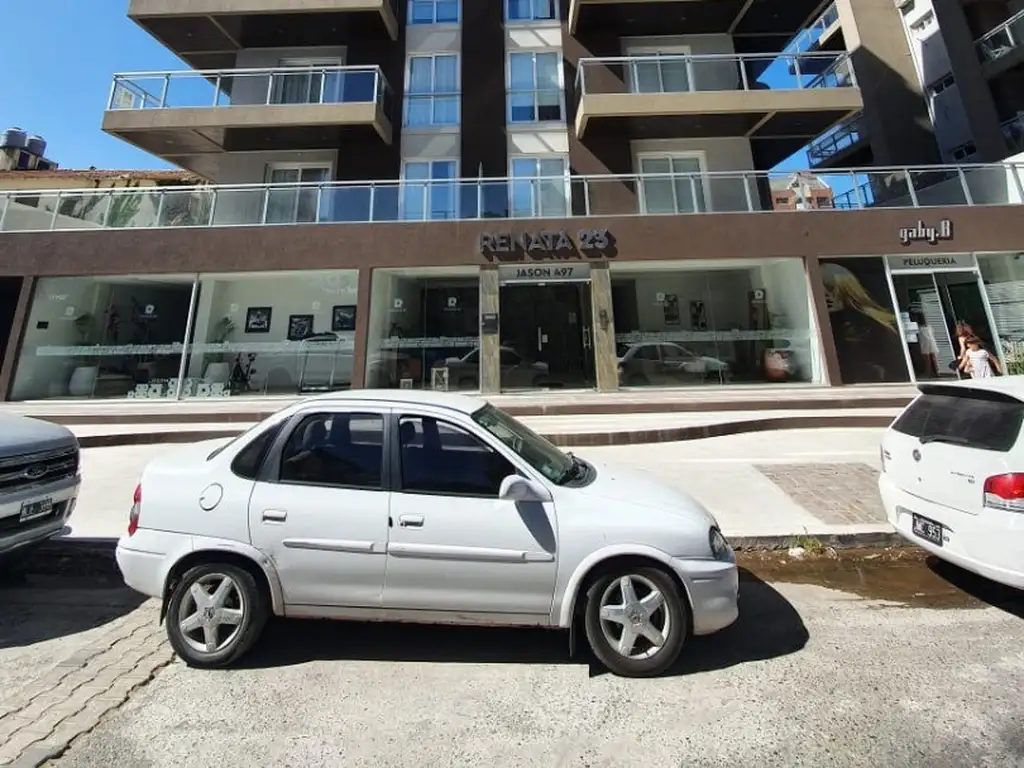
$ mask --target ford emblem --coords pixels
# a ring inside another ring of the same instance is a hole
[[[46,466],[42,464],[38,464],[29,467],[24,470],[22,474],[25,479],[34,481],[42,478],[47,472]]]
[[[912,456],[915,461],[918,462],[921,460],[921,454],[919,450],[918,449],[914,449],[912,453]]]

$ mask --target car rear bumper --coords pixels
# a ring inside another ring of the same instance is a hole
[[[116,550],[116,560],[126,585],[132,589],[150,597],[162,598],[167,575],[173,562],[170,556],[172,552],[181,547],[182,534],[167,533],[145,529],[140,529],[132,536],[125,535],[120,538]]]
[[[676,560],[676,566],[687,587],[691,605],[693,635],[704,635],[714,633],[734,623],[739,616],[738,603],[739,577],[735,562],[725,562],[709,560]]]
[[[80,486],[80,478],[76,476],[27,491],[0,497],[0,556],[10,554],[29,546],[40,543],[61,532],[64,528],[74,510]],[[24,521],[20,520],[22,510],[25,504],[43,500],[48,498],[52,503],[52,513],[40,519]]]
[[[996,582],[1024,590],[1024,562],[1018,556],[1024,545],[1024,515],[992,509],[987,509],[976,515],[927,501],[902,490],[884,473],[879,478],[879,489],[888,519],[898,533],[909,541],[944,560]],[[912,516],[915,513],[943,526],[943,545],[939,546],[916,535],[912,528]]]

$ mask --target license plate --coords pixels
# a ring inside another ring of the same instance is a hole
[[[23,503],[21,507],[20,516],[20,522],[26,522],[49,515],[53,510],[53,502],[49,497],[44,499]]]
[[[925,540],[938,546],[943,546],[943,528],[939,523],[917,514],[912,514],[912,530],[915,535]]]

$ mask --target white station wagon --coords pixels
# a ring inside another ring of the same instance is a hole
[[[128,586],[161,600],[170,643],[187,664],[206,668],[226,666],[251,649],[270,614],[288,617],[550,627],[584,632],[597,658],[615,673],[631,676],[659,675],[678,658],[688,634],[712,634],[737,620],[738,575],[733,553],[712,516],[698,501],[637,471],[615,468],[565,453],[515,419],[482,399],[431,392],[361,390],[312,398],[286,408],[232,440],[207,441],[175,450],[147,465],[136,492],[127,534],[118,541],[117,560]]]

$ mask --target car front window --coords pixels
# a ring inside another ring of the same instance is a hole
[[[552,443],[500,409],[488,404],[472,414],[473,420],[497,438],[542,475],[555,484],[562,484],[571,478],[573,462]]]

